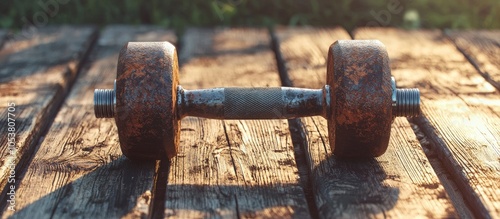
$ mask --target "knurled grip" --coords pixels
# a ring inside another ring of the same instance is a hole
[[[194,90],[185,90],[178,86],[178,118],[180,119],[186,116],[192,116],[216,119],[287,119],[308,116],[320,115],[322,116],[326,115],[326,111],[329,107],[328,101],[324,104],[326,100],[324,94],[329,90],[328,86],[323,89],[311,89],[284,87],[262,88],[217,88]]]
[[[284,109],[285,107],[284,99],[282,89],[278,87],[279,88],[224,88],[224,118],[229,119],[270,119],[277,118],[275,119],[286,118]]]

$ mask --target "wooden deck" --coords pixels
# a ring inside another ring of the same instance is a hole
[[[266,29],[240,28],[189,29],[182,34],[152,26],[109,26],[99,30],[94,27],[59,26],[41,28],[28,37],[0,30],[0,154],[1,218],[310,218],[500,218],[500,31],[468,31],[406,30],[390,28],[362,28],[350,33],[341,28],[295,28],[279,27],[270,31]],[[382,157],[359,161],[337,159],[332,154],[328,141],[326,120],[319,117],[284,120],[214,120],[189,117],[182,120],[180,154],[170,161],[133,162],[121,155],[114,120],[95,119],[93,109],[93,89],[98,88],[111,88],[116,74],[116,66],[119,50],[127,41],[170,41],[178,46],[181,69],[180,82],[187,89],[227,86],[292,86],[318,88],[325,83],[325,59],[329,45],[335,40],[356,39],[379,39],[386,45],[391,61],[392,73],[401,87],[418,87],[422,93],[422,116],[414,119],[397,118],[392,126],[389,149]],[[9,146],[9,117],[15,119],[15,151]],[[15,103],[14,117],[9,114],[9,103]]]

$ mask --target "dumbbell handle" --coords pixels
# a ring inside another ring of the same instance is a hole
[[[287,87],[237,88],[218,88],[194,90],[184,90],[180,85],[178,88],[177,101],[178,117],[192,116],[216,119],[286,119],[311,116],[326,116],[328,112],[330,102],[329,86],[327,85],[320,89],[310,89]]]
[[[329,114],[330,104],[330,87],[326,85],[321,89],[310,89],[289,87],[261,88],[218,88],[194,90],[185,90],[179,85],[177,89],[177,117],[180,119],[186,116],[191,116],[218,119],[286,119],[311,116],[322,116],[327,118]],[[403,116],[410,117],[420,115],[420,94],[419,90],[415,88],[407,89],[396,89],[395,80],[392,78],[392,96],[393,116]],[[116,108],[116,102],[115,89],[96,89],[94,95],[94,110],[97,118],[111,118],[115,116]]]

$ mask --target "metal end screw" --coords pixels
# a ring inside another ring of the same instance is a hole
[[[113,118],[115,114],[115,90],[113,89],[95,89],[94,94],[94,110],[96,118]]]
[[[396,84],[394,77],[391,77],[392,93],[392,97],[393,117],[412,117],[420,115],[420,93],[419,89],[415,88],[411,88],[397,89]]]
[[[396,103],[394,107],[393,108],[393,112],[394,116],[408,117],[412,117],[417,116],[420,114],[420,93],[419,89],[415,88],[407,88],[403,89],[396,89]]]

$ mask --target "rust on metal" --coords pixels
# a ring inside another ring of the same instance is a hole
[[[222,119],[224,114],[224,103],[225,99],[224,92],[224,88],[201,89],[197,90],[186,90],[179,86],[178,91],[178,119],[181,119],[187,116],[202,117],[207,118]]]
[[[178,92],[178,118],[180,119],[186,116],[191,116],[215,119],[286,119],[310,116],[326,116],[325,108],[323,105],[326,101],[324,89],[312,89],[285,87],[247,88],[218,88],[194,90],[184,90],[179,85]]]
[[[337,41],[329,48],[327,67],[327,83],[331,88],[331,109],[328,118],[328,124],[330,144],[335,155],[345,157],[374,157],[382,155],[386,151],[389,141],[392,119],[392,102],[391,75],[388,56],[384,46],[381,42],[374,40],[357,40],[355,41]]]
[[[162,159],[174,157],[177,153],[180,133],[180,122],[177,118],[176,106],[178,78],[177,54],[174,46],[167,42],[143,43],[135,43],[131,42],[124,46],[120,53],[118,62],[116,86],[116,113],[115,118],[118,130],[121,148],[125,156],[132,159]]]
[[[324,99],[323,95],[324,93],[322,89],[311,89],[297,88],[293,88],[285,87],[287,88],[282,88],[284,97],[286,117],[288,119],[301,117],[314,116],[325,116],[323,104],[324,104]]]

